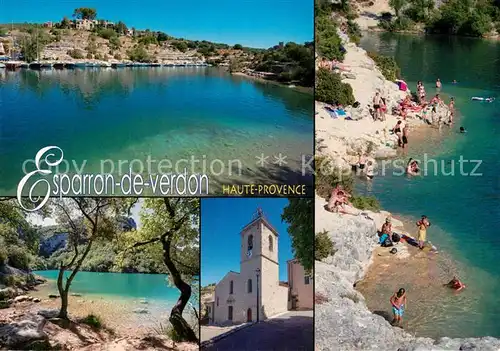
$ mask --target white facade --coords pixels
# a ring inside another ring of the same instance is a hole
[[[263,320],[271,316],[287,311],[288,297],[288,287],[281,286],[279,280],[278,245],[278,234],[260,212],[257,218],[242,229],[240,236],[240,273],[230,271],[216,286],[214,300],[213,322],[220,325]]]

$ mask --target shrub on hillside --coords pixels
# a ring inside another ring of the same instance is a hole
[[[5,247],[0,247],[0,267],[4,265],[6,260],[7,260],[8,256],[8,255],[7,251]]]
[[[151,59],[149,55],[144,46],[145,45],[139,44],[134,48],[127,51],[128,56],[131,61],[142,62],[150,62]]]
[[[90,314],[89,315],[82,319],[81,322],[81,323],[86,324],[96,329],[100,329],[103,327],[103,323],[98,315]]]
[[[351,42],[358,44],[359,44],[360,40],[362,36],[361,30],[358,24],[352,20],[348,20],[347,22],[348,34]]]
[[[368,52],[368,56],[373,59],[375,63],[381,71],[384,76],[387,80],[394,81],[400,78],[400,69],[393,57],[384,56],[373,52]]]
[[[337,103],[345,106],[352,105],[355,101],[352,88],[350,85],[341,81],[341,76],[326,69],[318,69],[316,76],[316,80],[315,99],[319,101],[331,104]]]
[[[406,31],[410,30],[414,27],[415,23],[410,19],[404,16],[396,18],[397,19],[392,19],[392,14],[391,17],[383,18],[381,19],[377,25],[379,27],[387,31],[391,32],[395,32]]]
[[[314,164],[315,170],[315,181],[316,193],[327,200],[330,196],[332,191],[336,186],[341,185],[347,192],[352,193],[354,186],[354,179],[351,172],[334,167],[332,160],[326,156],[316,156]]]
[[[13,267],[16,268],[24,270],[28,270],[29,268],[30,260],[30,256],[28,252],[23,248],[18,246],[10,246],[8,252],[8,264]]]
[[[315,49],[321,56],[326,58],[330,60],[334,59],[339,61],[343,61],[345,53],[341,40],[337,32],[337,27],[331,18],[327,15],[316,16],[316,26]]]
[[[315,260],[322,260],[334,254],[335,252],[333,243],[329,237],[327,231],[323,231],[321,232],[316,234],[315,237]]]
[[[381,207],[380,204],[376,198],[372,196],[363,196],[353,195],[350,200],[353,206],[361,210],[368,210],[376,212],[380,211]]]
[[[105,28],[98,30],[97,35],[100,36],[100,37],[108,40],[112,38],[113,37],[117,37],[117,34],[113,29],[109,28]]]

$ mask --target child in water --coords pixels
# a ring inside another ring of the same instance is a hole
[[[405,307],[407,304],[406,293],[404,288],[400,288],[397,293],[395,293],[391,296],[390,300],[392,307],[394,318],[392,322],[390,323],[394,326],[401,326]]]
[[[463,126],[461,127],[460,128],[460,133],[467,133],[467,131]]]

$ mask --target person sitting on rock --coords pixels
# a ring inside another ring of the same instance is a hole
[[[381,229],[380,232],[381,235],[386,234],[390,237],[392,236],[392,227],[391,218],[389,217],[387,217],[384,224],[383,224]]]
[[[328,202],[327,209],[331,212],[339,212],[340,209],[345,205],[350,205],[348,198],[352,196],[344,190],[341,186],[338,186],[333,189],[330,197]]]

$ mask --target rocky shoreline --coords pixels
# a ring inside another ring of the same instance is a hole
[[[332,159],[334,165],[342,169],[350,169],[357,161],[360,153],[367,154],[374,159],[396,158],[398,154],[397,148],[397,136],[391,131],[401,117],[392,115],[391,111],[408,93],[400,90],[397,84],[386,79],[365,50],[350,42],[346,35],[339,32],[346,52],[343,64],[349,72],[340,71],[343,81],[351,85],[355,99],[360,103],[359,108],[349,107],[345,109],[352,119],[338,118],[332,118],[325,108],[326,104],[317,101],[315,108],[316,113],[315,118],[316,155],[325,155]],[[412,143],[412,130],[433,128],[424,119],[424,114],[430,113],[431,108],[428,107],[420,112],[409,112],[405,122],[410,128],[409,143]],[[373,97],[377,91],[386,99],[387,112],[385,121],[374,121],[370,113],[370,108]],[[438,108],[434,120],[445,120],[449,113],[449,108],[445,105]],[[434,95],[429,90],[428,95]]]
[[[377,213],[352,209],[349,214],[332,213],[325,210],[326,200],[316,195],[315,206],[315,233],[326,231],[334,244],[334,254],[315,264],[315,335],[316,351],[353,350],[396,350],[400,351],[421,350],[473,350],[496,351],[500,350],[500,340],[492,337],[455,339],[444,337],[436,339],[414,336],[402,329],[391,326],[384,316],[370,312],[368,308],[364,296],[354,288],[358,282],[362,280],[374,259],[374,253],[378,249],[377,231],[390,213],[382,211]],[[395,146],[397,137],[389,132],[399,118],[388,114],[386,121],[373,121],[368,109],[375,91],[379,91],[387,100],[388,111],[405,96],[405,92],[400,91],[395,83],[386,80],[373,61],[364,50],[349,42],[348,37],[340,33],[346,52],[344,64],[350,72],[340,72],[343,77],[343,81],[351,85],[355,98],[360,104],[360,108],[349,111],[354,120],[348,120],[341,118],[332,118],[321,102],[316,102],[316,154],[329,157],[335,166],[348,170],[356,164],[360,153],[368,154],[371,158],[378,159],[397,157],[398,153]],[[417,114],[410,114],[405,122],[412,128],[429,128]],[[406,245],[400,245],[393,259],[404,259],[410,256]],[[393,218],[393,229],[399,233],[405,233],[403,223]],[[442,118],[450,112],[447,107],[437,109]]]

